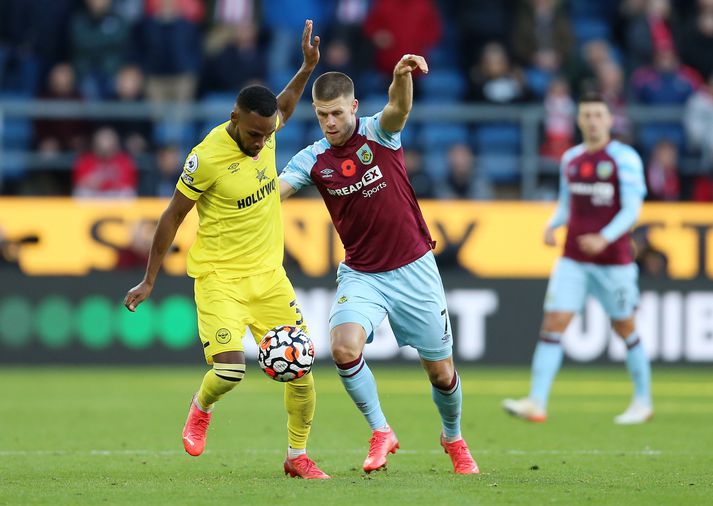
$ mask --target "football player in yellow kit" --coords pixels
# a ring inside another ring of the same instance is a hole
[[[292,114],[308,80],[319,59],[319,37],[312,38],[312,21],[307,19],[302,37],[303,65],[277,98],[267,87],[249,86],[240,91],[229,121],[215,127],[188,155],[172,199],[160,219],[156,230],[144,279],[126,295],[124,304],[131,312],[150,295],[163,259],[187,213],[196,205],[199,217],[197,238],[188,255],[188,275],[194,278],[199,332],[207,363],[211,366],[192,401],[183,433],[184,446],[189,455],[198,456],[203,452],[214,403],[240,383],[245,373],[245,357],[242,342],[247,326],[257,340],[276,325],[304,326],[294,290],[283,268],[283,228],[275,156],[275,134]],[[306,455],[306,445],[315,408],[315,392],[313,374],[285,384],[285,405],[288,417],[288,453],[284,465],[284,473],[309,479],[330,478]]]

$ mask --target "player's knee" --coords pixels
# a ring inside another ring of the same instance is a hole
[[[548,333],[564,333],[573,316],[571,313],[557,312],[546,312],[543,319],[541,331]]]
[[[635,325],[633,319],[626,320],[612,321],[612,326],[616,334],[623,339],[625,339],[631,335],[635,330]]]
[[[436,388],[442,390],[448,390],[453,384],[456,380],[456,375],[453,369],[449,370],[429,371],[429,380],[432,385]]]
[[[361,353],[361,350],[348,341],[344,340],[333,339],[330,344],[330,349],[334,363],[341,364],[351,362],[357,359]]]
[[[456,377],[455,369],[452,357],[446,359],[437,361],[427,361],[422,359],[422,364],[428,375],[430,383],[435,387],[442,390],[448,389]]]
[[[213,363],[213,370],[217,377],[235,384],[236,385],[242,380],[245,374],[245,364],[233,363]]]
[[[339,364],[347,363],[356,360],[362,352],[364,341],[363,331],[360,325],[349,324],[343,324],[332,329],[330,336],[330,351],[335,362]]]

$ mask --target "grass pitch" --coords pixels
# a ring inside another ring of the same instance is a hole
[[[480,476],[454,476],[449,459],[438,446],[439,422],[424,373],[416,366],[374,367],[384,409],[401,442],[401,450],[389,458],[389,470],[366,476],[361,470],[370,432],[330,367],[316,369],[318,402],[309,453],[334,479],[317,483],[285,478],[281,467],[286,445],[286,419],[282,407],[282,388],[252,367],[245,381],[218,405],[209,434],[207,452],[197,459],[183,453],[180,437],[191,393],[199,386],[202,368],[0,368],[0,504],[204,504],[335,505],[584,504],[649,505],[672,504],[712,504],[713,494],[713,375],[706,369],[654,368],[655,419],[644,426],[617,427],[611,419],[627,406],[631,388],[624,369],[565,368],[557,379],[551,401],[549,422],[536,426],[506,416],[498,406],[502,398],[527,393],[529,373],[526,369],[461,368],[464,392],[463,430],[481,470]]]

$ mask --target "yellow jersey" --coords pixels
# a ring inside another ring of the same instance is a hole
[[[193,148],[187,158],[176,188],[189,199],[196,201],[199,223],[196,240],[188,254],[187,271],[189,276],[196,278],[212,272],[222,277],[236,278],[260,274],[280,267],[283,261],[284,247],[284,236],[275,157],[275,133],[268,139],[257,157],[251,157],[243,153],[226,130],[228,121],[212,129],[202,142]]]

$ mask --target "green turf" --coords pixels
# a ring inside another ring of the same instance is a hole
[[[482,470],[479,476],[453,476],[449,460],[438,447],[439,423],[425,378],[417,367],[375,368],[384,408],[401,441],[401,451],[389,458],[389,470],[366,477],[360,470],[369,435],[368,428],[346,395],[331,368],[317,369],[318,404],[309,452],[334,479],[320,483],[284,478],[281,467],[286,441],[281,387],[252,368],[244,383],[218,406],[210,432],[208,451],[198,459],[183,454],[180,437],[190,395],[202,378],[201,368],[2,368],[0,376],[0,504],[239,504],[311,505],[516,504],[614,504],[618,505],[707,504],[713,503],[713,384],[710,371],[659,368],[655,373],[656,418],[649,425],[629,427],[614,426],[611,419],[627,405],[630,389],[624,369],[564,368],[554,388],[549,421],[541,425],[527,424],[502,414],[498,404],[503,397],[524,395],[528,387],[527,369],[463,369],[464,403],[463,431]]]

